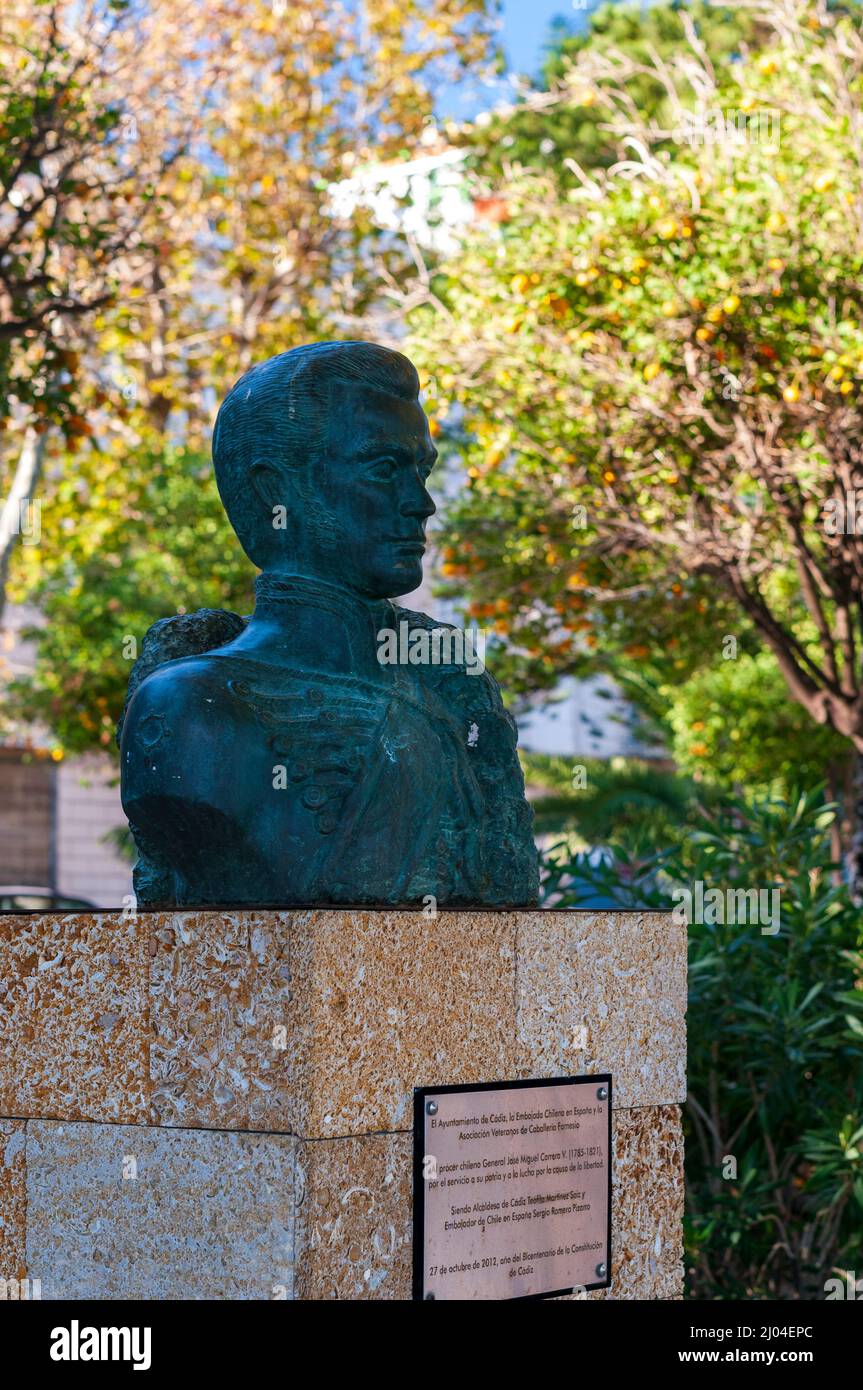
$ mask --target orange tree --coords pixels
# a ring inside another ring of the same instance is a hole
[[[595,103],[592,88],[584,87],[579,103],[557,99],[571,84],[572,63],[580,53],[625,53],[633,62],[624,82],[629,98],[646,118],[661,120],[669,99],[661,72],[661,62],[671,60],[687,42],[687,35],[695,33],[712,62],[728,63],[744,46],[758,47],[763,31],[757,11],[736,5],[713,4],[708,0],[671,0],[646,6],[613,0],[590,12],[583,33],[567,33],[565,21],[553,27],[541,80],[528,86],[522,78],[521,97],[515,107],[492,113],[488,123],[469,122],[453,132],[453,138],[476,151],[475,162],[484,175],[501,177],[506,169],[516,166],[555,168],[558,179],[566,185],[576,182],[575,172],[562,161],[573,158],[585,166],[609,165],[615,159],[615,141],[606,128],[607,114]]]
[[[44,429],[50,421],[66,428],[75,411],[76,329],[113,300],[128,259],[144,252],[155,228],[151,209],[157,202],[160,178],[178,155],[191,127],[192,100],[178,64],[165,60],[169,44],[178,45],[178,28],[163,11],[156,27],[153,7],[136,0],[7,0],[0,15],[0,402],[4,425],[9,414],[32,413]]]
[[[677,683],[704,664],[767,648],[800,710],[840,744],[863,751],[863,561],[854,502],[863,482],[863,287],[863,152],[860,103],[863,48],[858,19],[788,0],[769,11],[772,35],[748,61],[713,65],[696,46],[661,66],[669,107],[665,125],[643,119],[625,89],[639,63],[624,54],[581,52],[568,80],[569,99],[602,107],[620,157],[607,171],[575,169],[577,187],[564,189],[552,173],[524,174],[497,190],[508,211],[497,237],[474,234],[434,281],[436,301],[416,311],[412,347],[429,375],[429,399],[467,470],[467,482],[445,519],[443,574],[476,617],[492,621],[509,640],[511,672],[524,689],[535,689],[604,658],[632,682]],[[446,405],[458,401],[458,430],[447,425]]]
[[[88,398],[81,354],[92,341],[94,314],[108,309],[134,284],[162,237],[163,192],[173,166],[193,133],[208,84],[203,79],[195,92],[188,81],[186,25],[195,8],[186,0],[170,8],[143,0],[8,0],[0,15],[0,488],[5,498],[0,514],[0,612],[10,558],[19,530],[19,509],[40,495],[47,437],[73,445],[92,429],[83,412]]]

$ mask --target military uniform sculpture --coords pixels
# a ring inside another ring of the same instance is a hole
[[[122,800],[140,854],[134,881],[139,905],[157,907],[326,904],[411,905],[433,898],[442,906],[530,905],[538,898],[538,869],[512,720],[473,651],[451,643],[442,660],[417,660],[444,628],[390,601],[420,584],[427,520],[435,509],[425,484],[436,458],[413,366],[403,355],[372,344],[344,342],[295,349],[254,367],[232,388],[218,414],[212,450],[220,495],[244,551],[260,570],[253,617],[209,611],[164,620],[149,631],[133,673],[120,731]]]

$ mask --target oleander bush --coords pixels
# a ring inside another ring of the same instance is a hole
[[[698,815],[695,827],[670,849],[647,855],[626,843],[626,831],[604,856],[546,854],[545,901],[576,908],[587,889],[625,906],[682,912],[682,889],[778,891],[778,930],[774,936],[770,921],[736,923],[724,919],[740,915],[709,897],[689,927],[688,1097],[685,1109],[687,1297],[698,1299],[820,1299],[829,1279],[863,1271],[863,920],[831,858],[830,827],[836,810],[820,789],[788,799],[731,799]]]

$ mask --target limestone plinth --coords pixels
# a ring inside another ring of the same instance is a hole
[[[411,1286],[411,1102],[414,1087],[609,1071],[614,1077],[613,1278],[611,1289],[589,1297],[652,1299],[680,1297],[683,1178],[679,1104],[685,1099],[686,935],[668,914],[444,911],[434,920],[414,912],[332,911],[155,913],[124,920],[118,913],[0,917],[0,1277],[41,1279],[42,1298],[408,1298]]]

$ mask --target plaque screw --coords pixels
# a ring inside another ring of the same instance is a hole
[[[606,1276],[607,1270],[605,1263],[601,1263],[596,1266],[596,1274],[598,1278],[603,1278]]]
[[[426,1113],[433,1116],[438,1113],[438,1107],[436,1102],[432,1101],[428,1101],[426,1105]]]
[[[608,1096],[608,1092],[607,1087],[603,1086],[597,1089],[597,1098],[601,1101],[606,1100]]]

